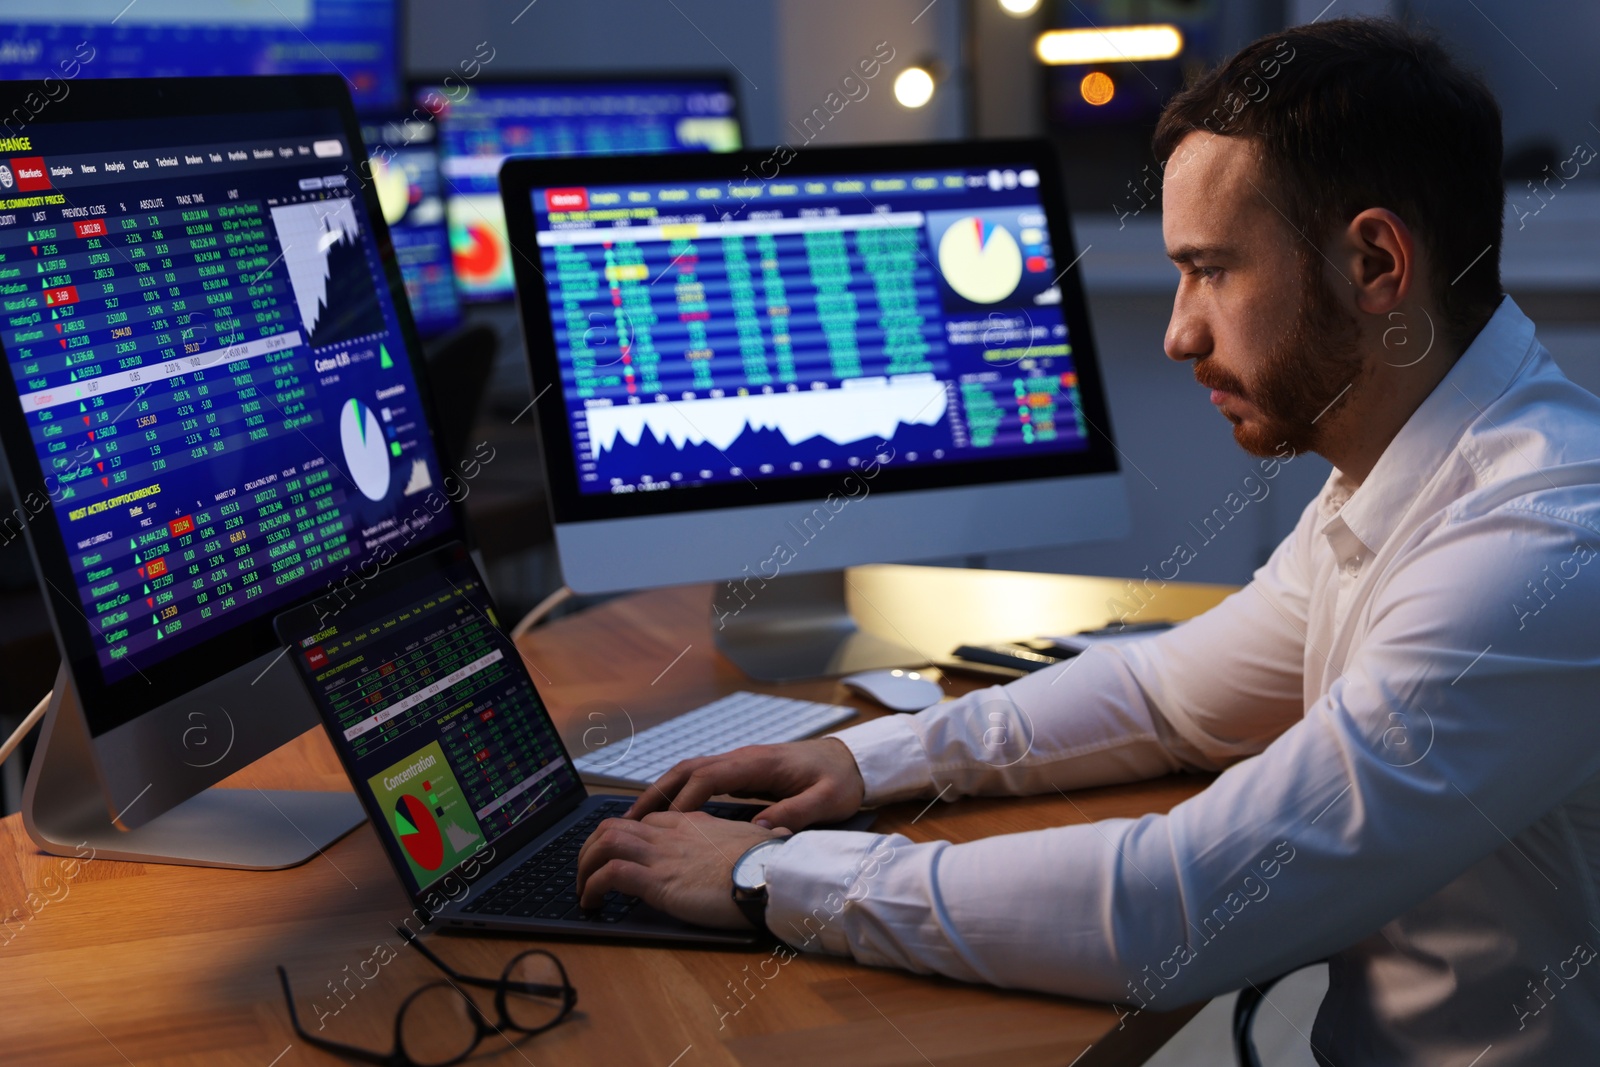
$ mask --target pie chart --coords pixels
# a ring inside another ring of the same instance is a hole
[[[957,220],[941,236],[937,251],[939,268],[949,286],[961,297],[978,304],[994,304],[1010,296],[1020,283],[1023,271],[1023,258],[1016,240],[1005,227],[976,216],[968,216]]]
[[[447,221],[453,264],[460,287],[469,296],[510,296],[513,286],[511,252],[503,205],[498,194],[457,194],[449,197],[446,202]]]
[[[390,468],[389,449],[376,414],[369,406],[352,397],[343,407],[340,418],[340,439],[347,473],[364,496],[373,501],[382,500],[388,493],[390,482]]]
[[[410,205],[411,193],[410,183],[407,174],[401,167],[388,163],[380,156],[375,156],[370,159],[373,185],[378,196],[380,207],[386,223],[393,226],[404,217]]]
[[[486,283],[492,280],[500,269],[503,256],[501,238],[493,227],[483,222],[475,222],[466,226],[459,242],[453,246],[454,265],[459,273],[476,283]]]
[[[443,843],[439,827],[432,813],[420,799],[411,795],[401,795],[396,801],[394,811],[394,823],[397,836],[402,846],[410,857],[418,866],[430,871],[439,869],[444,859]]]

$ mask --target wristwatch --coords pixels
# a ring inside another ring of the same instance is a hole
[[[772,936],[765,919],[768,898],[766,868],[775,850],[791,839],[786,836],[760,841],[745,851],[734,864],[732,875],[732,898],[751,925],[764,934]]]

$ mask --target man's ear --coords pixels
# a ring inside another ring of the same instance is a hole
[[[1368,314],[1385,315],[1401,306],[1418,283],[1419,249],[1412,230],[1394,213],[1384,208],[1369,208],[1356,215],[1345,230],[1345,262],[1349,264],[1357,310]]]

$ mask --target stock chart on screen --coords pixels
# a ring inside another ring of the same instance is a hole
[[[497,625],[486,591],[469,566],[457,562],[435,572],[437,557],[416,561],[388,574],[389,587],[354,595],[347,607],[323,617],[315,610],[295,612],[291,640],[314,697],[327,712],[330,730],[358,788],[366,789],[384,818],[384,831],[419,889],[426,886],[578,786],[576,774],[566,759],[557,733],[512,644]]]
[[[538,242],[581,492],[619,494],[847,470],[889,444],[898,464],[929,464],[1083,451],[1088,443],[1050,231],[1039,198],[1039,173],[1024,167],[895,173],[821,175],[788,181],[543,188],[532,191]]]
[[[455,91],[441,86],[420,89],[416,102],[437,115],[441,131],[442,172],[448,186],[447,211],[456,271],[463,296],[470,300],[506,300],[513,295],[513,267],[497,176],[503,160],[510,155],[552,157],[677,152],[732,152],[741,147],[735,101],[725,78],[697,79],[519,83],[491,82],[468,83]]]
[[[394,551],[451,525],[450,514],[417,509],[423,493],[442,478],[364,200],[356,192],[353,156],[336,112],[260,113],[245,131],[226,119],[38,125],[30,133],[30,154],[0,160],[0,338],[76,586],[76,599],[94,635],[99,664],[108,682],[295,599],[386,547]]]

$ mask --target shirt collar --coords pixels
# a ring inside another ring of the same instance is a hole
[[[1381,548],[1410,504],[1437,470],[1466,428],[1509,386],[1534,344],[1534,325],[1508,295],[1441,382],[1410,417],[1379,458],[1366,480],[1353,491],[1344,475],[1335,468],[1325,486],[1318,506],[1327,520],[1321,529],[1339,562],[1357,561]]]

